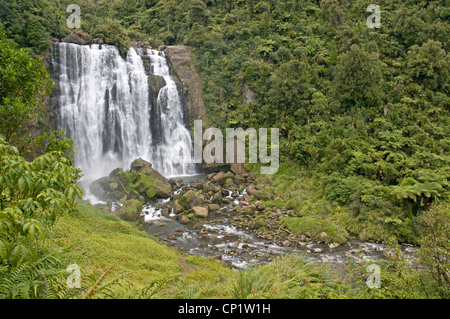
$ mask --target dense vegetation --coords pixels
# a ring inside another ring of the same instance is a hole
[[[172,261],[162,267],[164,274],[146,273],[147,295],[169,296],[155,279],[164,281],[182,297],[287,297],[449,297],[450,277],[448,270],[449,253],[450,101],[449,95],[450,59],[448,42],[450,11],[447,1],[378,1],[381,11],[381,29],[369,29],[366,24],[368,1],[325,0],[321,1],[291,0],[175,0],[95,1],[81,0],[81,29],[76,32],[117,45],[123,54],[133,41],[149,41],[152,46],[184,44],[194,47],[196,67],[203,82],[203,94],[210,123],[219,127],[280,127],[281,168],[267,189],[267,201],[291,209],[304,218],[286,220],[286,226],[295,229],[321,227],[346,230],[335,235],[340,238],[348,233],[365,240],[394,240],[420,243],[422,247],[417,270],[400,258],[391,260],[382,269],[387,274],[381,290],[369,290],[358,282],[339,282],[323,269],[317,269],[298,259],[287,259],[259,269],[232,275],[223,267],[195,257],[182,257],[157,245],[151,238],[144,238],[142,245],[155,246]],[[89,286],[81,292],[63,290],[67,261],[79,258],[87,251],[69,253],[60,247],[65,236],[79,237],[85,224],[69,227],[78,219],[103,219],[108,218],[85,206],[77,206],[73,200],[80,192],[75,183],[80,173],[73,165],[70,150],[73,144],[60,132],[49,132],[43,116],[45,98],[52,84],[39,55],[47,55],[52,38],[62,38],[71,32],[66,25],[68,0],[12,1],[0,0],[0,212],[0,297],[45,297],[84,296]],[[196,268],[199,278],[187,284],[172,283],[170,275],[181,275],[180,262],[188,269]],[[124,255],[119,254],[91,261],[94,267],[109,267]],[[137,288],[105,290],[112,296],[138,297]],[[136,236],[128,224],[110,220],[114,232]],[[56,217],[66,231],[60,241],[52,239]],[[88,253],[96,251],[96,241],[107,241],[99,235],[92,243]],[[277,271],[290,278],[280,282]],[[125,269],[120,274],[131,272],[138,269]],[[295,282],[300,276],[304,283]],[[211,285],[202,286],[206,279]]]

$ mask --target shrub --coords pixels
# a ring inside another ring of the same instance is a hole
[[[295,233],[307,235],[312,238],[316,240],[324,240],[324,236],[326,242],[335,242],[341,244],[347,241],[348,234],[345,229],[341,227],[330,221],[326,220],[317,219],[312,217],[303,217],[299,218],[291,217],[287,217],[282,219],[282,223],[289,229]],[[325,237],[323,233],[327,233]]]

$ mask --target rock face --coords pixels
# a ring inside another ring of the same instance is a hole
[[[199,76],[195,70],[192,58],[191,48],[183,45],[179,45],[177,46],[167,46],[164,51],[165,51],[173,68],[174,73],[177,75],[183,86],[184,91],[187,95],[188,101],[188,107],[190,111],[190,118],[196,120],[204,120],[206,117],[206,110],[202,96],[202,84]]]
[[[249,107],[247,106],[251,103],[256,103],[255,94],[248,86],[247,84],[244,84],[244,86],[242,89],[242,101],[245,107]]]
[[[92,42],[92,38],[88,35],[81,31],[77,30],[77,31],[71,33],[67,36],[62,39],[61,38],[61,42],[73,43],[75,44],[82,45],[86,45],[91,43]]]

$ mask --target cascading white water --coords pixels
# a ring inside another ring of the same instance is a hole
[[[83,182],[89,184],[96,179],[107,175],[116,168],[128,169],[133,160],[141,158],[152,163],[154,168],[166,176],[191,175],[195,173],[192,157],[192,145],[189,130],[184,126],[183,107],[174,81],[170,74],[166,58],[162,52],[151,50],[136,50],[131,47],[124,61],[115,45],[101,45],[83,46],[67,43],[60,43],[52,45],[52,59],[54,70],[54,78],[58,85],[57,92],[58,126],[74,140],[76,149],[75,164],[82,169],[84,176]],[[141,55],[150,55],[152,74],[163,77],[167,85],[154,94],[158,94],[158,105],[151,105],[149,81]],[[160,119],[152,119],[160,124],[160,129],[151,127],[151,114],[160,114]],[[151,138],[157,134],[162,137],[156,142]],[[153,108],[157,108],[157,112],[151,112]],[[155,133],[155,129],[163,131]]]
[[[195,171],[192,156],[192,142],[190,132],[184,127],[183,108],[176,84],[170,73],[169,67],[164,52],[152,50],[147,50],[150,57],[151,65],[151,73],[156,76],[162,76],[166,84],[159,92],[157,100],[156,111],[160,119],[160,133],[161,141],[153,151],[152,157],[155,169],[161,172],[166,176],[190,175]]]

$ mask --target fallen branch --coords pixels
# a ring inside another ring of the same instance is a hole
[[[124,259],[124,258],[117,261],[106,270],[95,283],[94,285],[90,287],[86,294],[81,298],[84,299],[89,299],[91,295],[92,295],[96,292],[95,291],[99,285],[110,271],[120,262],[125,260],[126,261],[128,260]]]

